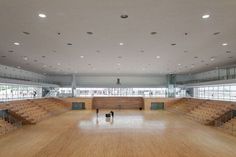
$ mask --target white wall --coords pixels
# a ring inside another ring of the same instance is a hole
[[[35,85],[55,87],[56,85],[48,81],[47,76],[40,74],[28,71],[21,69],[16,68],[3,65],[0,64],[0,83],[5,83],[20,84],[31,85]]]
[[[75,76],[77,88],[78,87],[165,87],[167,83],[167,81],[166,76]],[[54,76],[50,76],[49,78],[50,80],[54,80],[61,83],[59,84],[62,86],[67,87],[71,86],[72,78],[72,76],[63,76],[58,75]],[[121,85],[117,86],[116,83],[117,78],[120,78]]]

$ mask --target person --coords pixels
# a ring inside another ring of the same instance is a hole
[[[114,117],[114,112],[112,111],[110,111],[112,118]]]
[[[98,118],[99,109],[97,107],[96,112]]]

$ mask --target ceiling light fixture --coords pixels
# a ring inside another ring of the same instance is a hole
[[[120,16],[123,20],[124,19],[128,18],[128,15],[126,14],[124,14]]]
[[[213,61],[216,59],[213,57],[212,56],[210,60]]]
[[[152,32],[149,34],[154,35],[158,34],[156,33],[158,32]]]
[[[23,58],[26,62],[28,59],[28,57],[24,56]]]
[[[123,46],[125,44],[123,43],[119,43],[120,46]]]
[[[19,46],[21,44],[17,42],[14,42],[14,46],[15,45]]]
[[[84,57],[85,56],[81,56],[79,57],[83,59]]]
[[[40,13],[37,15],[41,18],[46,18],[47,17],[46,14]]]
[[[160,59],[160,56],[156,56],[157,59]]]
[[[229,44],[227,43],[222,43],[222,46],[227,46]]]
[[[211,16],[208,14],[206,14],[202,16],[203,19],[207,19]]]
[[[88,35],[92,35],[94,33],[92,32],[87,32]]]

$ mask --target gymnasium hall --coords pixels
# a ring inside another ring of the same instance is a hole
[[[0,157],[236,157],[236,0],[0,0]]]

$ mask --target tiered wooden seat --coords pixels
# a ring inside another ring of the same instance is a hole
[[[194,109],[195,108],[202,104],[205,100],[196,99],[184,98],[178,101],[170,107],[169,106],[168,111],[182,113],[188,113]]]
[[[189,113],[186,115],[189,115],[191,118],[192,119],[196,120],[204,124],[209,124],[216,119],[232,109],[232,106],[228,104],[223,102],[211,101],[206,101],[206,102],[200,105]]]
[[[225,123],[221,126],[220,125],[221,130],[232,135],[236,136],[236,117],[232,119]]]
[[[44,109],[52,115],[61,113],[67,111],[67,109],[64,105],[64,102],[63,101],[51,98],[47,98],[49,99],[44,99],[32,100],[32,103],[34,103],[40,107]]]
[[[3,119],[0,119],[0,135],[3,135],[17,128],[17,127],[14,126]]]
[[[41,108],[33,103],[27,100],[23,101],[18,101],[9,103],[8,110],[17,117],[21,119],[24,124],[34,124],[39,121],[47,117],[48,117],[48,115],[47,111],[42,108]]]

